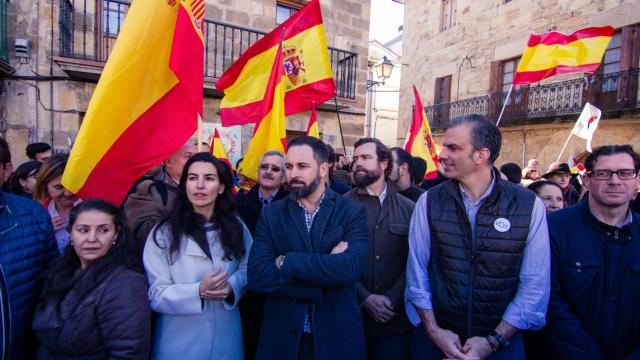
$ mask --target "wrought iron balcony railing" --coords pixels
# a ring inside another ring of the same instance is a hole
[[[514,89],[507,104],[500,125],[516,124],[532,120],[561,117],[580,113],[586,102],[591,103],[605,112],[640,110],[639,75],[638,68],[604,75],[594,75],[582,78],[534,86],[525,86]],[[424,107],[427,115],[431,122],[431,126],[437,128],[445,128],[449,120],[458,116],[472,114],[484,115],[493,120],[497,120],[501,109],[507,96],[507,92],[498,92],[463,100]]]
[[[106,62],[130,5],[130,0],[60,0],[59,15],[59,56],[63,57],[101,62]],[[267,33],[260,31],[211,19],[205,19],[205,78],[215,82],[245,50]],[[338,97],[353,99],[356,95],[357,53],[330,47],[329,52]]]

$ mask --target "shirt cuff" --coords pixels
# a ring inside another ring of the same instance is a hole
[[[540,312],[528,311],[520,306],[512,302],[507,308],[501,320],[503,320],[519,330],[533,330],[535,331],[540,329],[544,326],[546,321],[544,312]]]
[[[428,310],[433,310],[432,302],[430,293],[411,288],[407,288],[405,292],[405,310],[408,318],[413,326],[419,326],[422,322],[417,309]]]

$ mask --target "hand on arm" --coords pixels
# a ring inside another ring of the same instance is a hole
[[[478,359],[477,357],[469,356],[465,353],[458,335],[448,330],[440,328],[437,323],[435,316],[432,310],[417,309],[425,331],[427,335],[431,340],[443,353],[446,359],[454,359],[461,360]]]

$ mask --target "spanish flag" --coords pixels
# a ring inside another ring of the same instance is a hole
[[[284,30],[284,64],[286,80],[285,114],[290,115],[309,110],[313,103],[320,104],[335,96],[335,86],[329,58],[319,0],[313,0],[291,17],[245,51],[238,59],[221,77],[216,83],[216,88],[225,94],[220,106],[220,113],[223,126],[228,126],[258,122],[262,120],[261,106],[270,75],[266,70],[270,68]]]
[[[419,157],[425,160],[427,164],[427,170],[425,174],[425,179],[432,179],[437,177],[437,169],[436,164],[439,160],[427,117],[419,94],[415,85],[413,85],[414,95],[415,99],[413,113],[413,120],[410,126],[409,131],[405,145],[405,150],[413,156]]]
[[[214,130],[214,136],[210,148],[210,153],[215,157],[223,162],[228,166],[230,171],[233,172],[233,168],[230,161],[228,154],[224,147],[221,137],[217,129]]]
[[[568,35],[557,32],[553,32],[531,35],[527,47],[522,56],[512,84],[527,84],[537,82],[549,77],[560,74],[567,74],[584,72],[589,73],[595,72],[599,66],[609,43],[614,33],[614,28],[610,26],[604,27],[593,27],[582,29]]]
[[[309,121],[306,133],[308,137],[309,136],[314,137],[320,139],[318,124],[317,119],[317,113],[315,105],[312,108],[312,112]]]
[[[263,100],[258,105],[259,113],[262,113],[261,120],[255,125],[253,136],[249,143],[247,152],[241,165],[238,171],[250,179],[257,180],[259,162],[264,153],[270,150],[276,150],[284,153],[286,146],[286,135],[285,112],[284,97],[285,99],[285,78],[283,64],[283,49],[281,44],[275,53],[272,61],[271,72],[267,84],[266,90],[263,96]]]
[[[187,141],[196,130],[198,115],[202,116],[203,66],[204,52],[203,39],[204,0],[186,0],[170,3],[154,0],[137,0],[132,3],[117,40],[92,97],[62,179],[62,185],[82,198],[102,198],[119,205],[135,181],[149,169],[157,165]]]

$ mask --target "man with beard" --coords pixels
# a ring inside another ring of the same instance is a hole
[[[366,359],[366,350],[355,284],[361,278],[367,258],[367,221],[365,212],[362,206],[336,194],[325,185],[329,170],[328,151],[323,142],[313,137],[303,136],[290,142],[286,156],[286,174],[289,181],[291,195],[285,199],[274,203],[264,209],[258,221],[248,264],[248,280],[250,289],[268,295],[256,359]]]
[[[405,284],[405,271],[408,249],[408,233],[414,202],[406,198],[399,192],[399,188],[391,181],[386,181],[391,170],[392,158],[391,152],[380,140],[373,138],[362,138],[355,143],[353,157],[356,168],[354,176],[355,188],[345,195],[349,198],[363,205],[367,215],[369,235],[369,252],[368,265],[360,282],[356,286],[359,301],[364,312],[363,321],[370,359],[409,359],[411,327],[403,307],[403,295]]]
[[[420,187],[416,186],[412,177],[411,174],[414,164],[413,157],[405,150],[399,147],[390,148],[393,159],[391,171],[388,177],[400,190],[400,194],[414,202],[416,202],[425,190]]]
[[[407,315],[415,326],[423,325],[414,332],[412,350],[414,358],[486,359],[525,359],[524,346],[518,331],[541,328],[544,324],[550,284],[550,252],[544,205],[532,192],[502,179],[498,170],[493,165],[500,154],[501,136],[499,129],[486,118],[478,115],[468,115],[451,120],[446,132],[440,157],[448,180],[423,194],[416,205],[411,222],[405,298]]]
[[[267,151],[262,157],[258,166],[258,183],[247,193],[239,193],[236,200],[239,214],[253,236],[255,232],[255,227],[263,207],[286,197],[289,193],[281,186],[285,180],[284,155],[277,151]],[[264,306],[266,299],[265,295],[248,290],[239,303],[242,321],[244,354],[247,359],[255,358],[264,311]]]

